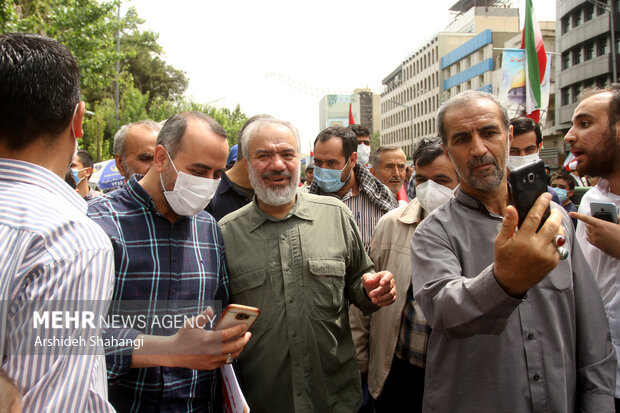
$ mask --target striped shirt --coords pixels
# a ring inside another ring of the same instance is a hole
[[[115,275],[114,298],[110,309],[112,314],[123,314],[122,301],[137,300],[149,302],[147,316],[163,310],[174,314],[180,304],[194,303],[193,307],[202,312],[208,305],[228,303],[228,280],[221,232],[212,216],[203,211],[193,217],[181,217],[173,225],[157,211],[151,198],[133,175],[125,187],[96,198],[89,204],[88,215],[103,228],[112,241],[115,258]],[[213,412],[221,410],[221,389],[216,371],[200,371],[183,368],[156,367],[152,368],[131,368],[131,346],[106,348],[110,400],[119,411]],[[105,331],[104,338],[135,339],[139,334],[172,335],[178,328],[159,328],[149,323],[143,331],[128,328]]]
[[[24,310],[28,306],[69,300],[108,302],[111,296],[113,281],[113,256],[109,240],[100,228],[85,216],[86,202],[58,176],[43,167],[22,161],[0,159],[0,298],[0,350],[3,355],[2,367],[13,380],[23,396],[22,407],[25,412],[57,412],[114,411],[107,401],[107,390],[104,355],[90,354],[77,347],[68,347],[60,354],[33,354],[25,338],[32,334],[33,312]],[[83,335],[97,334],[87,328],[79,331]]]
[[[399,206],[398,202],[394,194],[365,168],[355,165],[354,171],[359,187],[359,191],[355,196],[351,188],[341,199],[334,193],[327,193],[322,190],[314,180],[309,189],[310,193],[321,195],[330,195],[339,199],[349,207],[360,230],[365,251],[368,253],[373,232],[380,218],[387,212]]]

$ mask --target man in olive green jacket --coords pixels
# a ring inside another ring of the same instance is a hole
[[[287,413],[348,413],[356,411],[361,403],[360,377],[348,320],[347,299],[367,314],[382,306],[392,304],[396,294],[393,277],[389,272],[374,273],[372,263],[365,252],[359,230],[349,209],[340,200],[297,191],[299,172],[299,139],[295,128],[286,122],[265,118],[255,122],[246,129],[242,138],[244,155],[255,196],[253,202],[219,220],[225,244],[229,273],[231,302],[261,308],[260,317],[250,330],[253,338],[238,359],[242,388],[252,412]]]

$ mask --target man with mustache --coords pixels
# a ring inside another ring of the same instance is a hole
[[[573,115],[573,125],[564,138],[577,162],[577,171],[580,176],[588,175],[601,177],[597,185],[586,193],[582,199],[579,208],[579,213],[571,212],[571,216],[582,221],[577,227],[576,236],[585,255],[593,270],[609,318],[612,340],[616,349],[616,354],[620,354],[620,320],[618,316],[620,309],[620,295],[618,289],[618,281],[620,277],[620,225],[592,217],[591,202],[610,202],[620,207],[620,85],[614,84],[604,89],[586,89],[579,97],[579,103]],[[615,397],[616,411],[620,411],[620,364],[616,370],[616,380]]]
[[[601,299],[590,269],[575,239],[572,222],[561,206],[551,202],[548,192],[540,196],[517,232],[518,214],[510,202],[506,174],[506,163],[512,136],[506,112],[494,95],[478,91],[465,91],[446,101],[438,111],[437,124],[443,147],[451,159],[460,178],[460,186],[454,199],[440,207],[420,223],[412,239],[412,283],[415,299],[420,305],[432,329],[427,350],[423,412],[613,412],[613,393],[616,361]],[[552,214],[536,233],[543,212],[550,205]]]
[[[250,125],[242,136],[243,153],[255,195],[253,202],[219,220],[225,244],[232,302],[257,307],[261,310],[260,317],[250,329],[253,338],[239,358],[239,368],[243,390],[252,412],[286,413],[295,412],[355,412],[362,402],[360,378],[348,319],[347,300],[368,314],[395,301],[394,280],[390,272],[374,273],[372,263],[364,251],[361,236],[350,211],[342,202],[334,198],[313,195],[297,190],[300,170],[299,150],[300,146],[297,130],[287,122],[274,119],[261,119]]]
[[[394,195],[398,197],[399,191],[403,190],[403,185],[406,175],[406,156],[402,149],[396,146],[390,145],[382,145],[370,156],[370,172],[382,183],[387,186]],[[403,206],[407,204],[408,200],[399,200],[399,206]]]

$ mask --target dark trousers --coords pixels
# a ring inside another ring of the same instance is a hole
[[[616,398],[615,399],[615,409],[616,413],[620,413],[620,399]]]
[[[416,413],[422,411],[422,405],[424,386],[424,375],[425,369],[413,365],[394,356],[392,365],[381,394],[375,401],[375,413],[391,413],[401,411],[405,406],[407,412]]]

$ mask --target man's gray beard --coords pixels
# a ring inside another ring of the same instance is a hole
[[[299,179],[300,166],[298,165],[290,179],[290,184],[283,188],[273,189],[271,187],[264,183],[259,174],[255,172],[252,166],[248,164],[249,179],[258,199],[270,206],[280,206],[291,202],[296,196]]]
[[[125,172],[125,173],[124,177],[126,181],[129,181],[130,178],[134,173],[133,169],[132,171],[131,169],[126,162],[125,159],[121,159],[121,164]]]
[[[491,155],[490,154],[480,157],[473,161],[469,162],[466,166],[466,170],[467,174],[465,175],[455,167],[457,174],[461,180],[466,182],[474,188],[482,192],[488,193],[492,193],[497,190],[503,179],[506,173],[506,166],[508,158],[510,141],[508,139],[507,149],[504,156],[503,162],[500,162]],[[476,176],[470,173],[471,169],[479,164],[493,162],[497,167],[495,171],[485,176]],[[452,162],[454,166],[456,164]]]

